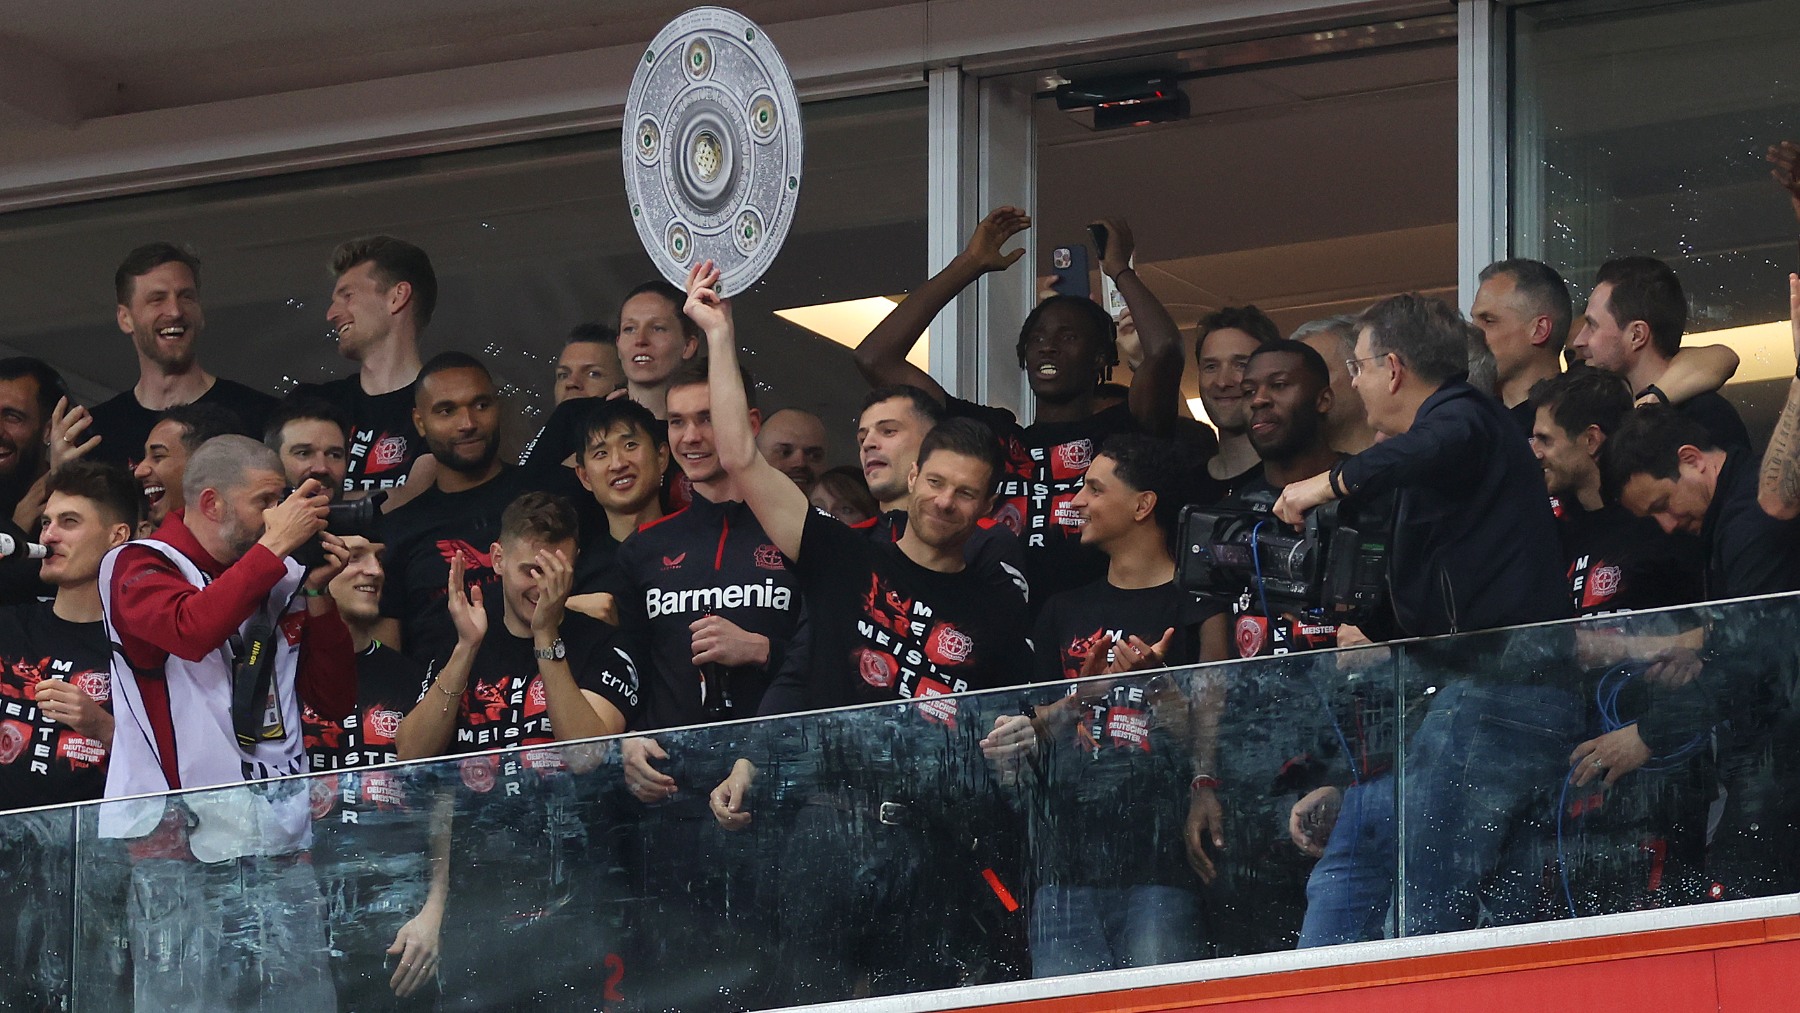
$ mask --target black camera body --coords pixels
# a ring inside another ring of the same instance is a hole
[[[1360,624],[1381,610],[1387,601],[1387,568],[1391,523],[1387,510],[1372,511],[1377,516],[1367,517],[1335,500],[1311,511],[1299,533],[1267,513],[1225,506],[1186,506],[1180,515],[1181,551],[1176,574],[1177,585],[1189,593],[1228,603],[1236,601],[1248,586],[1273,615],[1288,612],[1329,622]]]
[[[386,491],[377,491],[363,498],[351,501],[333,503],[328,506],[326,530],[337,536],[363,536],[374,542],[380,542],[381,508],[387,497]],[[325,563],[325,555],[321,541],[315,537],[293,553],[291,557],[310,570]]]

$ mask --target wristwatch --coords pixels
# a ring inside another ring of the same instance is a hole
[[[540,660],[564,660],[566,656],[566,649],[563,641],[560,637],[555,640],[551,646],[546,648],[542,647],[534,648],[534,656]]]

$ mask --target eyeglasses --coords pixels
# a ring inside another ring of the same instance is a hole
[[[1344,360],[1351,380],[1357,379],[1363,371],[1363,364],[1378,361],[1386,358],[1389,353],[1382,354],[1361,358],[1352,358]]]

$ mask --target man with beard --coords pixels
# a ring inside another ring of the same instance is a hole
[[[798,408],[785,408],[774,412],[765,420],[757,435],[758,449],[767,460],[791,479],[809,496],[825,466],[827,437],[823,422],[814,414]]]
[[[1555,498],[1572,603],[1577,615],[1590,616],[1685,604],[1700,600],[1702,560],[1699,540],[1689,534],[1665,532],[1653,519],[1635,517],[1620,504],[1603,499],[1600,459],[1611,437],[1634,411],[1628,382],[1609,371],[1580,366],[1535,383],[1527,399],[1536,412],[1531,444],[1542,465],[1549,493]],[[1572,845],[1561,859],[1600,911],[1634,909],[1694,887],[1690,874],[1704,861],[1706,813],[1713,791],[1704,762],[1666,764],[1653,791],[1571,794],[1565,818]],[[1702,647],[1705,633],[1696,615],[1670,611],[1606,627],[1595,623],[1576,632],[1584,698],[1611,699],[1610,714],[1637,719],[1649,686],[1682,666],[1671,659]],[[1590,707],[1589,734],[1605,731],[1601,715]],[[1666,664],[1646,663],[1639,683],[1637,667],[1619,662],[1667,658]]]
[[[48,474],[54,465],[78,458],[93,448],[92,438],[84,439],[86,409],[68,406],[66,387],[59,373],[41,360],[29,357],[0,358],[0,531],[20,543],[34,540],[46,500]],[[39,578],[39,563],[20,553],[0,561],[0,604],[21,603],[51,592]]]
[[[355,703],[354,648],[325,586],[342,568],[347,550],[324,529],[327,497],[315,481],[284,497],[285,480],[276,453],[245,436],[219,436],[194,452],[184,477],[186,511],[169,517],[151,539],[133,541],[106,555],[100,577],[104,616],[114,644],[112,675],[116,724],[106,790],[98,821],[101,837],[124,840],[132,858],[131,934],[137,1008],[200,1011],[275,1007],[325,1009],[334,1007],[322,897],[311,865],[304,860],[310,806],[305,782],[284,777],[308,772],[300,710],[302,701],[329,718],[347,715]],[[316,537],[327,562],[308,570],[290,556]],[[280,938],[284,944],[241,953],[239,939]],[[166,791],[227,785],[217,790],[169,797]]]
[[[1689,534],[1665,532],[1653,519],[1635,517],[1619,503],[1607,503],[1602,495],[1602,477],[1599,461],[1605,444],[1632,411],[1631,391],[1625,379],[1604,369],[1578,368],[1538,381],[1530,390],[1528,402],[1536,407],[1532,446],[1543,468],[1548,490],[1557,501],[1564,559],[1568,568],[1573,606],[1579,616],[1684,604],[1701,600],[1699,542]]]
[[[195,356],[205,321],[199,295],[200,260],[187,251],[166,242],[143,245],[127,255],[115,274],[118,327],[132,337],[140,370],[136,385],[93,408],[91,434],[101,438],[95,452],[103,459],[136,466],[135,454],[143,447],[161,412],[178,405],[196,403],[228,409],[253,433],[259,433],[276,399],[238,383],[206,373]]]
[[[1556,271],[1540,261],[1520,258],[1491,263],[1479,273],[1480,285],[1470,310],[1470,321],[1480,329],[1496,364],[1499,397],[1523,430],[1530,432],[1536,418],[1529,394],[1536,383],[1561,373],[1563,348],[1570,331],[1572,306],[1567,285]]]
[[[930,430],[908,475],[912,494],[907,529],[897,543],[875,542],[812,509],[804,493],[757,452],[748,395],[740,373],[730,307],[715,294],[718,271],[709,261],[690,272],[687,313],[707,334],[716,455],[777,550],[791,562],[805,598],[812,643],[801,689],[809,708],[914,700],[1026,682],[1031,672],[1023,596],[996,590],[965,564],[965,544],[989,509],[1004,466],[991,432],[974,419],[952,418]],[[977,718],[952,701],[905,708],[884,746],[888,759],[869,757],[859,790],[825,782],[796,818],[795,842],[782,864],[783,952],[790,978],[783,1005],[844,996],[859,974],[908,973],[914,987],[948,984],[965,949],[946,944],[953,932],[920,880],[928,854],[951,854],[951,841],[931,839],[925,825],[948,820],[971,771],[957,768],[976,754]],[[748,827],[753,762],[742,758],[711,796],[713,815],[727,830]],[[977,881],[966,860],[957,858],[931,870],[950,882]]]
[[[1246,480],[1220,504],[1269,517],[1270,526],[1276,526],[1271,510],[1283,486],[1327,472],[1342,456],[1329,444],[1325,430],[1334,400],[1328,368],[1319,353],[1305,343],[1279,339],[1254,350],[1242,371],[1241,398],[1246,409],[1244,436],[1261,462],[1261,470]],[[1237,656],[1245,657],[1335,646],[1336,626],[1322,620],[1312,621],[1284,613],[1270,616],[1255,587],[1247,587],[1232,605],[1236,617],[1233,638]]]
[[[143,456],[132,472],[142,487],[146,513],[146,530],[154,531],[171,515],[184,509],[183,478],[189,457],[204,443],[217,436],[239,433],[241,423],[227,408],[197,403],[177,406],[162,413],[143,444]]]
[[[903,384],[874,389],[865,399],[858,421],[857,436],[864,477],[882,512],[877,517],[853,527],[880,541],[897,542],[906,530],[910,495],[907,482],[926,434],[945,418],[945,408],[923,389]],[[984,517],[965,545],[965,557],[975,572],[1027,590],[1022,542],[1010,529],[989,517]]]
[[[104,553],[130,539],[137,517],[137,487],[119,466],[75,460],[51,474],[41,541],[49,552],[42,561],[42,581],[56,590],[54,600],[0,608],[0,809],[26,808],[99,799],[105,786],[105,764],[113,733],[109,665],[111,650],[101,619],[98,573]],[[12,955],[8,972],[0,982],[0,1010],[67,1009],[70,972],[66,942],[73,934],[75,855],[68,811],[8,816],[0,826],[0,864],[13,872],[0,881],[0,902],[11,915],[0,924],[0,952]],[[84,863],[83,901],[104,897],[103,874],[92,860]]]
[[[1336,903],[1335,898],[1309,902],[1306,866],[1271,835],[1297,795],[1342,772],[1354,748],[1366,778],[1372,758],[1392,744],[1374,741],[1356,716],[1369,711],[1370,697],[1326,691],[1339,685],[1334,660],[1301,658],[1286,666],[1261,668],[1256,677],[1231,680],[1227,688],[1231,713],[1258,715],[1255,722],[1231,722],[1218,749],[1227,762],[1215,770],[1234,804],[1221,876],[1212,893],[1213,930],[1239,952],[1261,952],[1308,939],[1306,917],[1355,905]],[[1310,344],[1279,339],[1253,351],[1242,371],[1245,436],[1262,466],[1219,505],[1264,517],[1270,530],[1282,527],[1271,513],[1281,489],[1289,483],[1325,473],[1342,457],[1326,436],[1335,398],[1326,361]],[[1249,582],[1227,603],[1233,614],[1230,652],[1237,657],[1273,656],[1336,647],[1341,627],[1331,618],[1305,613],[1292,603],[1270,602],[1261,585]],[[1329,731],[1334,715],[1351,736],[1364,736],[1353,747]],[[1354,816],[1367,801],[1352,793],[1346,803]]]
[[[1056,295],[1039,303],[1023,322],[1015,350],[1034,397],[1035,422],[1021,427],[1011,412],[953,398],[929,375],[905,358],[937,313],[984,274],[1008,269],[1022,252],[1002,253],[1002,246],[1032,223],[1018,208],[1002,207],[989,214],[977,227],[963,252],[898,306],[858,345],[857,366],[873,387],[905,383],[926,390],[946,405],[950,416],[977,419],[997,434],[1009,465],[997,492],[995,516],[1024,540],[1028,579],[1038,599],[1099,579],[1106,572],[1105,554],[1080,544],[1080,519],[1070,504],[1097,445],[1112,433],[1139,430],[1161,435],[1172,431],[1178,411],[1182,366],[1179,331],[1166,310],[1130,265],[1134,239],[1124,221],[1108,220],[1094,223],[1107,231],[1100,267],[1117,285],[1137,325],[1144,358],[1125,400],[1102,409],[1096,391],[1118,360],[1114,323],[1092,299]]]
[[[281,400],[271,414],[263,438],[265,444],[278,453],[291,486],[297,487],[310,478],[318,480],[329,491],[334,502],[342,498],[348,464],[349,418],[341,407],[323,398],[297,392]]]
[[[1204,488],[1200,491],[1199,502],[1214,503],[1261,473],[1257,454],[1248,436],[1249,418],[1249,397],[1244,388],[1245,370],[1252,355],[1259,349],[1280,340],[1280,333],[1272,321],[1254,306],[1224,308],[1202,319],[1195,350],[1201,399],[1208,418],[1219,433],[1219,451],[1206,465]]]
[[[443,352],[429,360],[419,373],[411,422],[438,465],[432,485],[383,519],[388,577],[383,593],[377,638],[422,663],[442,662],[456,642],[456,632],[445,607],[451,564],[460,557],[471,586],[492,590],[499,580],[487,548],[497,540],[502,513],[523,489],[516,468],[498,460],[502,406],[489,372],[478,359],[461,352]]]
[[[419,338],[431,321],[438,297],[437,279],[428,255],[416,245],[388,236],[375,236],[345,242],[334,251],[330,266],[336,280],[326,318],[336,333],[338,354],[359,366],[358,373],[308,389],[340,406],[349,415],[347,472],[340,480],[340,491],[357,497],[378,490],[399,490],[415,479],[428,484],[432,476],[431,464],[417,464],[425,452],[412,425],[414,386],[420,374]],[[390,509],[395,509],[409,497],[392,491]]]
[[[49,470],[51,452],[46,449],[60,400],[72,415],[85,415],[85,408],[67,408],[67,391],[60,373],[41,360],[30,357],[0,358],[0,520],[8,518],[26,531],[34,531],[45,497],[42,480]],[[66,443],[59,449],[64,459],[80,454]]]

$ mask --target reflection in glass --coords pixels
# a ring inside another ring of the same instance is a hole
[[[453,1009],[749,1010],[1085,971],[1099,946],[1146,964],[1769,895],[1800,889],[1800,743],[1794,707],[1800,645],[1769,633],[1800,622],[1800,598],[1781,596],[1449,637],[838,710],[658,733],[697,784],[743,770],[747,818],[726,830],[696,797],[645,807],[627,797],[614,743],[541,746],[269,783],[263,791],[311,802],[313,836],[301,847],[270,821],[240,823],[211,861],[154,852],[155,836],[124,842],[96,836],[101,804],[0,816],[0,844],[42,878],[7,877],[37,908],[15,931],[39,947],[30,966],[7,951],[8,989],[73,977],[73,1010],[128,1009],[127,941],[157,965],[137,1008],[247,1008],[335,994],[339,1008],[404,1008],[377,987],[333,988],[332,961],[373,958],[421,901],[423,858],[446,825],[450,875],[440,1001]],[[1210,851],[1217,878],[1196,883],[1183,837],[1194,747],[1213,717],[1225,848]],[[1092,707],[1055,712],[1063,699],[1143,705],[1108,708],[1113,717],[1142,717],[1146,749],[1110,755],[1090,747]],[[978,744],[999,719],[1036,720],[1035,747],[1007,763],[991,763]],[[1628,770],[1583,771],[1594,741],[1616,733],[1641,737],[1645,760]],[[152,799],[160,812],[204,825],[243,787]],[[401,806],[376,817],[344,792],[373,777]],[[198,974],[200,950],[230,956]],[[1098,902],[1103,919],[1071,916]]]
[[[1763,157],[1767,147],[1794,134],[1793,111],[1800,98],[1800,73],[1791,57],[1800,42],[1800,22],[1785,0],[1743,0],[1642,5],[1585,1],[1512,7],[1515,54],[1510,192],[1513,251],[1548,263],[1563,273],[1581,300],[1600,264],[1615,256],[1645,253],[1674,266],[1693,305],[1687,330],[1733,346],[1743,361],[1729,396],[1738,403],[1752,434],[1768,433],[1784,393],[1791,360],[1784,281],[1793,264],[1794,222],[1785,195],[1770,183]]]

